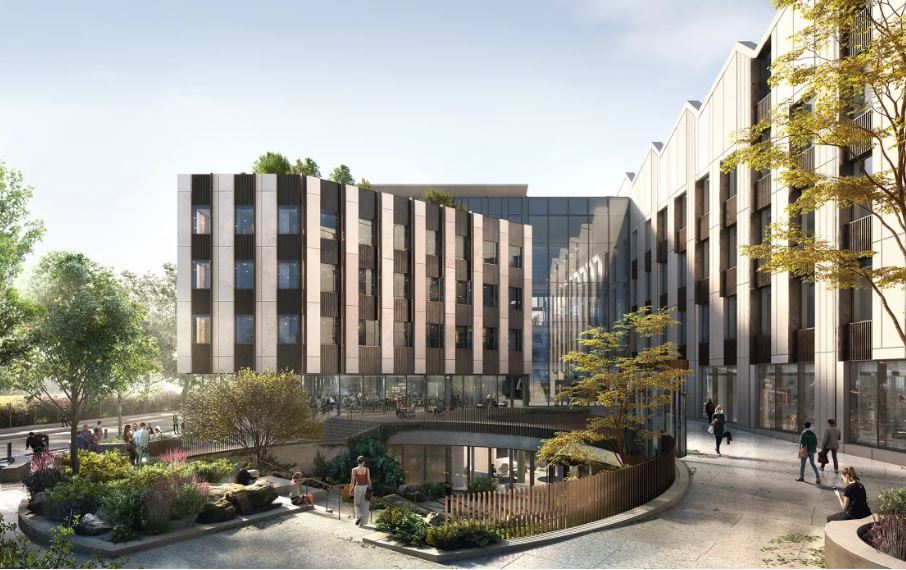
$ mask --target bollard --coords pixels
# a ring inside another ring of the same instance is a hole
[[[7,446],[7,459],[8,463],[13,463],[14,461],[13,457],[12,456],[12,443],[8,441]]]
[[[104,428],[104,439],[107,439],[108,435],[108,428]]]

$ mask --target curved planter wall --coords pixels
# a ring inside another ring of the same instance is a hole
[[[889,568],[906,569],[906,562],[882,553],[865,543],[859,536],[858,529],[874,521],[872,516],[857,520],[829,522],[825,527],[825,556],[827,568]]]

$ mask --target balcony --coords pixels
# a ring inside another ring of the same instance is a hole
[[[732,267],[721,272],[720,291],[720,297],[727,297],[736,295],[737,291],[737,271],[736,267]]]
[[[703,366],[707,366],[710,364],[709,347],[709,342],[698,342],[698,349],[699,365]]]
[[[737,339],[733,338],[724,340],[724,365],[729,366],[735,366],[737,362]]]
[[[703,278],[705,279],[696,280],[695,285],[695,303],[701,305],[707,304],[709,295],[709,278]]]
[[[756,180],[754,192],[755,193],[754,200],[756,210],[760,210],[771,205],[771,173],[769,172]]]
[[[870,251],[872,248],[872,216],[869,215],[848,223],[846,227],[846,244],[848,250],[855,251]]]
[[[794,345],[794,352],[795,362],[814,362],[814,346],[815,342],[814,333],[814,328],[808,328],[795,331],[793,335]]]
[[[735,195],[728,198],[722,205],[722,215],[721,223],[724,228],[734,225],[737,221],[737,197]]]
[[[872,359],[872,320],[853,322],[845,326],[846,336],[846,360],[864,361]]]
[[[798,165],[800,169],[812,172],[815,170],[815,148],[813,144],[808,147],[800,151],[798,157]]]
[[[708,239],[710,222],[709,224],[709,213],[705,213],[699,217],[697,221],[696,234],[696,240],[701,241]]]
[[[756,124],[766,120],[770,120],[771,114],[771,94],[770,92],[760,99],[754,106],[754,121]]]
[[[866,49],[871,39],[871,35],[870,16],[868,12],[869,7],[862,10],[854,19],[848,38],[848,50],[850,56],[858,55]]]
[[[860,141],[849,145],[847,149],[847,159],[851,160],[869,152],[872,150],[872,140],[866,136],[865,140]],[[872,111],[869,109],[857,116],[853,121],[853,125],[857,131],[870,131],[872,128]]]
[[[771,273],[759,270],[764,264],[764,260],[756,259],[753,262],[753,276],[754,286],[758,288],[772,285],[771,284]]]
[[[656,254],[658,263],[667,263],[667,255],[668,247],[667,240],[663,239],[658,241],[656,245]]]
[[[757,334],[752,336],[750,351],[750,360],[752,364],[761,364],[770,363],[771,359],[771,335]]]
[[[677,253],[686,251],[687,247],[686,243],[687,241],[687,231],[685,226],[676,230],[675,239],[674,249]]]

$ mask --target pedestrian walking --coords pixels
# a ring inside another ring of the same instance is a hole
[[[803,430],[800,435],[799,448],[800,470],[799,477],[795,480],[799,482],[804,482],[804,472],[807,459],[815,473],[816,481],[816,486],[821,484],[820,474],[815,462],[815,455],[818,443],[816,434],[812,431],[810,422],[805,422]]]
[[[179,428],[179,417],[177,413],[173,413],[172,417],[173,431],[176,435],[180,433]]]
[[[834,469],[835,473],[838,473],[838,456],[839,442],[841,438],[841,433],[834,419],[828,419],[828,425],[824,432],[821,446],[822,450],[818,455],[819,463],[823,472],[828,462],[828,453],[830,453],[833,461]]]
[[[42,435],[36,434],[30,431],[28,437],[26,438],[25,447],[26,451],[32,448],[33,455],[37,455],[41,454],[44,450],[44,440]]]
[[[707,416],[708,420],[708,424],[710,425],[713,419],[713,416],[715,412],[716,405],[710,397],[705,405],[705,412]]]
[[[842,492],[835,486],[834,491],[843,510],[842,512],[827,517],[828,522],[834,521],[860,519],[870,516],[871,512],[867,502],[867,493],[852,465],[843,469],[842,479],[845,486]]]
[[[445,505],[448,512],[451,507],[451,499],[453,495],[453,489],[451,484],[449,480],[445,480],[444,485]]]
[[[369,514],[369,503],[371,496],[371,491],[372,483],[370,475],[370,470],[365,464],[365,457],[360,455],[357,459],[357,467],[352,468],[350,484],[353,490],[353,494],[355,514],[355,524],[360,525],[367,521]]]
[[[130,458],[130,462],[134,465],[136,464],[137,449],[133,437],[133,429],[131,424],[126,424],[123,432],[122,437],[127,447],[127,452]]]
[[[726,428],[726,415],[724,414],[722,406],[718,405],[715,408],[711,423],[709,425],[709,432],[713,433],[715,437],[716,449],[717,456],[721,456],[720,447],[723,440],[726,436],[728,446],[732,440],[732,435]]]

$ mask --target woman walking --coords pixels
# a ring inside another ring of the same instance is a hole
[[[722,406],[718,405],[715,409],[714,413],[712,417],[711,427],[713,427],[713,433],[715,437],[716,447],[716,452],[718,456],[721,456],[720,448],[722,441],[725,436],[725,431],[726,417],[723,411]]]
[[[366,522],[369,516],[369,502],[372,483],[370,475],[370,470],[365,464],[365,457],[360,455],[357,459],[357,467],[352,468],[350,484],[353,490],[353,494],[355,514],[355,525],[361,525]]]

